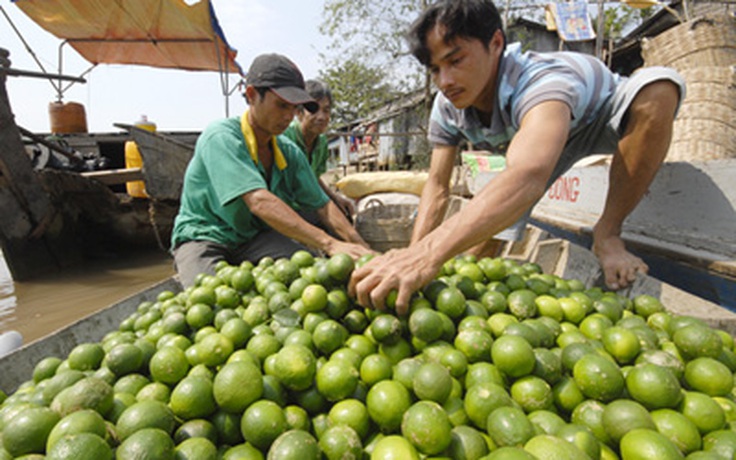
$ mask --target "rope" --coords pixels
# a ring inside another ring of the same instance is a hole
[[[162,240],[158,226],[156,222],[156,215],[155,202],[157,201],[151,198],[149,201],[148,211],[150,223],[157,241],[158,245],[161,250],[166,252],[167,248],[164,244]]]

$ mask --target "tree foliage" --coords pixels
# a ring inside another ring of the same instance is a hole
[[[337,125],[352,122],[367,115],[369,111],[399,94],[411,92],[428,84],[425,71],[409,53],[406,35],[412,23],[431,0],[324,0],[320,32],[333,40],[321,57],[326,70],[320,73],[320,77],[332,86],[335,96],[334,120]],[[625,30],[638,23],[651,14],[651,10],[635,10],[622,6],[605,8],[605,21],[603,36],[612,39],[619,38]],[[497,5],[502,16],[509,21],[521,17],[543,22],[545,0],[497,0]]]
[[[332,89],[334,102],[332,112],[334,124],[341,125],[350,123],[365,117],[369,112],[379,106],[384,102],[397,94],[396,90],[387,83],[389,77],[379,68],[372,68],[359,61],[352,60],[339,63],[332,67],[320,72],[320,79],[326,82]]]
[[[323,11],[323,21],[320,27],[320,32],[334,39],[329,51],[342,53],[347,58],[360,57],[372,64],[388,65],[407,64],[408,60],[413,61],[408,53],[405,36],[412,22],[424,8],[425,0],[325,0]]]
[[[327,52],[321,55],[327,70],[320,73],[320,77],[333,87],[336,109],[333,117],[337,124],[354,121],[364,116],[371,110],[400,93],[417,89],[423,82],[423,70],[409,53],[405,35],[414,19],[419,15],[426,0],[325,0],[323,11],[323,21],[320,26],[320,32],[333,40]]]

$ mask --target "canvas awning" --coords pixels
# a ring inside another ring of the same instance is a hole
[[[43,28],[72,46],[80,55],[93,64],[128,64],[189,70],[217,71],[221,73],[243,73],[235,60],[237,52],[229,46],[218,23],[210,0],[14,0],[15,5]]]

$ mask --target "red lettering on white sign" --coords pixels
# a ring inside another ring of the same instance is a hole
[[[550,200],[565,201],[575,203],[579,197],[580,191],[579,189],[581,180],[578,176],[565,176],[558,178],[550,188],[547,195]]]

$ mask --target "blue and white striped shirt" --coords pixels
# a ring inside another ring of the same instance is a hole
[[[428,137],[431,143],[456,146],[465,138],[477,148],[504,155],[510,141],[519,128],[522,118],[531,108],[544,101],[557,100],[567,103],[572,113],[570,138],[584,129],[601,114],[603,108],[623,78],[609,70],[601,60],[589,55],[572,52],[554,52],[550,53],[522,52],[520,43],[508,44],[500,65],[498,87],[490,126],[483,126],[474,107],[458,110],[440,91],[435,99],[430,119]]]

